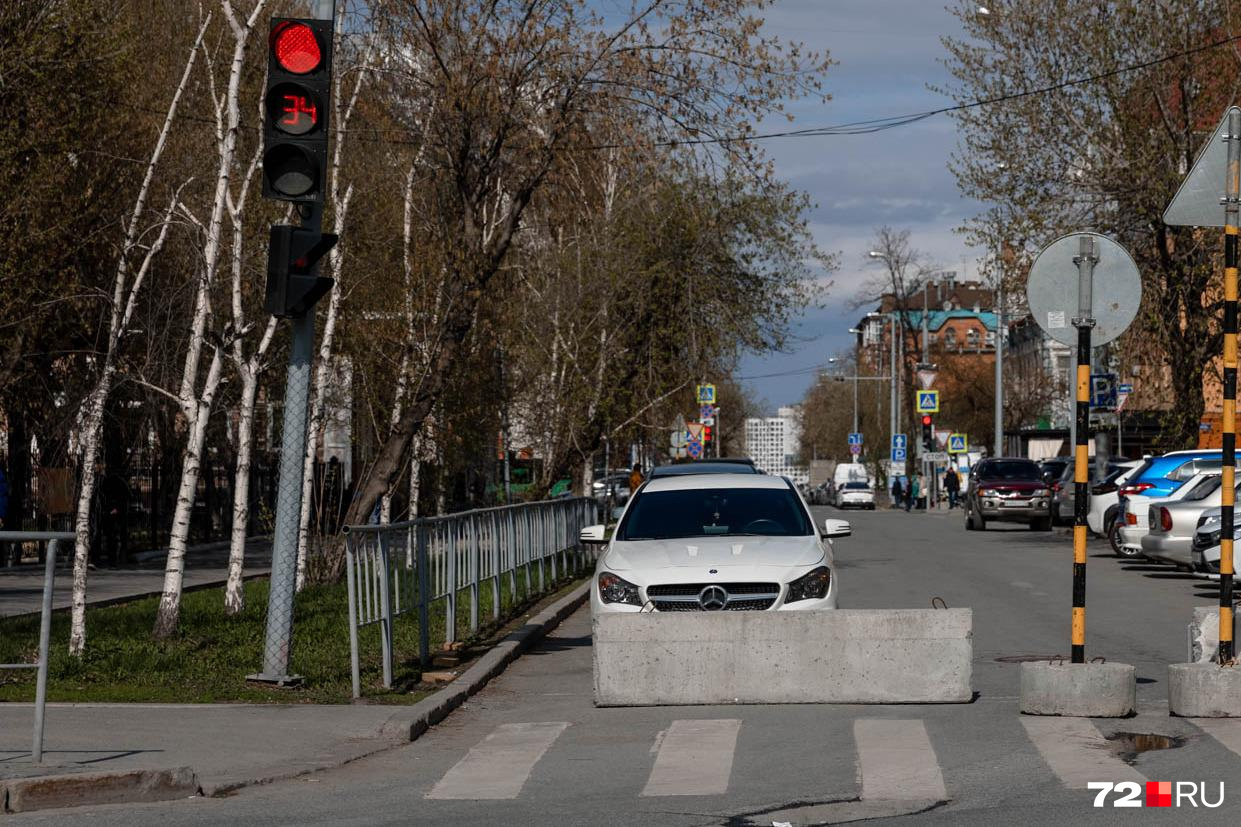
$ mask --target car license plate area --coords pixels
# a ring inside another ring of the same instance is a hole
[[[1030,505],[1030,501],[1002,501],[1000,505],[1004,508],[1028,508]]]

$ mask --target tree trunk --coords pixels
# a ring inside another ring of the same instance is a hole
[[[244,607],[243,571],[249,509],[249,496],[253,446],[253,427],[255,400],[257,395],[258,377],[254,370],[250,369],[242,372],[243,389],[238,408],[238,431],[237,458],[234,479],[233,516],[227,579],[225,595],[225,611],[230,615],[240,613]]]
[[[216,390],[219,384],[222,364],[221,353],[217,350],[213,357],[204,386],[203,393],[191,422],[184,452],[181,479],[173,518],[162,594],[152,635],[157,639],[165,639],[177,629],[188,538],[210,414]]]
[[[99,380],[88,401],[86,415],[82,429],[81,482],[75,521],[75,539],[69,651],[72,656],[81,656],[85,649],[86,638],[85,621],[86,595],[90,540],[90,516],[96,481],[96,468],[104,407],[110,391],[113,372],[111,360],[105,357],[104,368]]]

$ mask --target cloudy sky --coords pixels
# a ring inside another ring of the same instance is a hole
[[[976,276],[978,251],[968,249],[954,229],[981,207],[961,197],[946,163],[957,144],[954,122],[943,115],[871,135],[779,139],[765,142],[780,177],[808,194],[816,206],[809,217],[815,238],[824,250],[839,252],[840,264],[822,308],[808,309],[797,322],[797,339],[786,353],[745,356],[740,372],[749,387],[771,407],[798,402],[813,380],[813,371],[774,376],[824,363],[828,356],[850,347],[854,338],[846,332],[862,313],[852,308],[862,282],[877,275],[866,255],[877,227],[885,224],[910,231],[913,244],[944,268]],[[937,108],[951,102],[926,87],[947,82],[940,36],[961,34],[960,22],[944,8],[945,0],[777,0],[765,15],[771,32],[804,42],[810,49],[828,51],[837,64],[829,69],[824,85],[833,98],[827,103],[797,102],[790,108],[796,118],[792,128],[843,123]]]

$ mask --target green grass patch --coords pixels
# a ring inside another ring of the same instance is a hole
[[[269,581],[257,578],[245,584],[245,611],[232,617],[224,613],[223,587],[197,590],[183,594],[179,630],[171,638],[158,642],[151,637],[159,598],[153,597],[87,610],[87,651],[80,659],[68,655],[69,615],[63,610],[53,614],[48,700],[67,702],[168,702],[351,703],[347,590],[343,583],[310,586],[296,597],[290,671],[304,678],[301,688],[278,689],[247,683],[246,676],[261,671]],[[363,699],[383,703],[414,703],[428,693],[414,689],[420,678],[416,613],[398,616],[393,628],[394,650],[393,689],[384,689],[378,623],[358,630]],[[494,620],[491,582],[479,585],[479,630],[470,630],[470,589],[458,594],[457,639],[474,646],[484,642],[512,617],[569,582],[570,578],[551,579],[547,568],[541,591],[537,566],[527,584],[524,570],[517,573],[515,597],[507,574],[500,581],[500,617]],[[37,661],[39,617],[0,618],[0,664]],[[33,701],[36,670],[0,671],[0,701]],[[433,652],[445,639],[444,600],[432,604],[428,622]]]

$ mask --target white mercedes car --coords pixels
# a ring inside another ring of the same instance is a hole
[[[592,612],[798,610],[835,609],[837,604],[838,582],[830,537],[848,536],[851,526],[844,520],[827,519],[821,535],[804,501],[792,484],[782,477],[750,474],[709,474],[651,479],[632,496],[610,540],[603,525],[590,526],[580,532],[583,543],[607,544],[597,563],[591,595]]]

